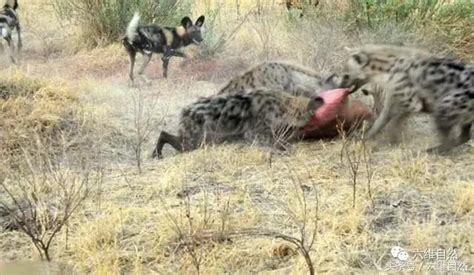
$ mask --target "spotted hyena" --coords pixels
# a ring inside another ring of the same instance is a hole
[[[396,141],[396,136],[407,117],[412,113],[423,112],[431,113],[433,117],[441,139],[441,144],[427,151],[443,153],[470,140],[471,126],[474,120],[474,65],[466,63],[458,59],[435,56],[427,52],[413,48],[382,45],[367,45],[352,51],[347,64],[348,79],[356,79],[375,83],[385,90],[383,109],[366,137],[373,138],[390,122]],[[460,135],[455,138],[451,137],[453,130],[458,127],[461,131]]]
[[[310,69],[304,67],[282,62],[273,62],[263,62],[251,68],[239,75],[233,78],[221,88],[218,94],[228,94],[252,91],[259,88],[267,88],[280,91],[281,90],[291,93],[293,95],[302,95],[313,98],[320,92],[341,87],[343,79],[334,73],[328,77],[323,77]]]
[[[324,103],[320,97],[313,99],[301,96],[292,96],[285,92],[266,89],[258,89],[248,93],[222,94],[199,99],[194,103],[184,108],[181,113],[179,127],[177,136],[162,131],[159,137],[155,148],[152,157],[161,159],[163,146],[167,143],[180,152],[194,150],[203,144],[212,143],[216,144],[230,141],[243,140],[249,142],[257,141],[263,145],[278,145],[297,137],[297,132],[305,126],[314,113]]]

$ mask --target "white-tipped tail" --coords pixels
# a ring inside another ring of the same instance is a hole
[[[138,12],[135,12],[134,16],[133,17],[127,26],[126,35],[129,41],[132,42],[135,38],[137,34],[137,30],[139,22],[140,17]]]
[[[5,38],[8,34],[8,26],[3,24],[2,24],[0,26],[0,34],[2,38]]]

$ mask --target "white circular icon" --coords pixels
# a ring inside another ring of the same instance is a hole
[[[404,261],[408,260],[409,256],[409,255],[403,248],[398,246],[393,246],[391,250],[391,253],[394,258],[398,258],[399,260]]]
[[[408,260],[409,256],[409,254],[407,252],[403,250],[404,251],[402,251],[398,254],[398,258],[399,260],[404,261]]]

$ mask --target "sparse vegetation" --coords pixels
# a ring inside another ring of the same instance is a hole
[[[104,0],[100,1],[92,0],[52,0],[57,15],[63,20],[69,20],[80,26],[83,33],[83,38],[88,41],[89,46],[105,45],[110,43],[117,42],[124,35],[124,31],[134,12],[139,11],[144,22],[160,24],[167,26],[173,26],[178,25],[182,17],[190,13],[192,1],[184,0],[154,0],[140,1],[118,0]]]
[[[472,239],[474,207],[474,141],[443,157],[418,153],[436,142],[431,135],[432,127],[424,116],[416,118],[400,146],[389,146],[383,137],[372,142],[362,140],[363,131],[332,141],[305,141],[290,146],[286,154],[275,154],[259,147],[236,145],[207,146],[192,152],[176,155],[165,147],[163,160],[156,161],[148,158],[161,129],[175,133],[180,109],[200,97],[215,94],[224,82],[246,67],[264,60],[286,60],[311,67],[323,74],[341,71],[346,57],[345,47],[376,42],[412,45],[439,53],[459,56],[473,63],[473,1],[389,1],[321,0],[317,7],[306,7],[301,18],[298,11],[287,11],[283,1],[266,0],[146,1],[104,0],[23,0],[20,6],[20,18],[28,17],[23,28],[25,47],[18,66],[12,67],[7,61],[0,64],[0,274],[5,261],[48,260],[65,265],[79,274],[203,274],[272,272],[289,274],[322,273],[373,273],[382,270],[390,258],[390,248],[397,244],[410,251],[428,249],[456,249],[459,260],[472,266]],[[207,15],[203,28],[204,44],[197,47],[198,54],[186,62],[172,59],[173,74],[167,79],[161,78],[161,62],[155,57],[145,73],[151,81],[137,80],[136,87],[128,87],[128,57],[118,41],[135,10],[142,13],[142,22],[175,25],[185,16]],[[357,94],[351,95],[379,110],[383,95],[377,91],[375,98]]]

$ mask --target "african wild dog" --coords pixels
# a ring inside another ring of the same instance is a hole
[[[184,108],[181,113],[178,136],[172,135],[164,131],[161,132],[152,156],[161,159],[163,146],[167,143],[180,152],[193,150],[206,143],[221,143],[229,141],[243,140],[249,142],[257,141],[263,145],[276,145],[280,150],[285,143],[297,137],[297,132],[305,126],[314,113],[324,103],[321,98],[312,99],[300,96],[292,96],[286,93],[265,89],[258,89],[248,93],[224,94],[201,98],[196,102]]]
[[[367,45],[353,51],[347,63],[348,79],[357,79],[375,83],[385,90],[385,97],[383,110],[368,133],[368,138],[372,138],[378,134],[387,123],[392,123],[392,129],[396,130],[394,136],[399,132],[403,122],[411,113],[422,112],[432,113],[438,131],[441,139],[441,145],[428,149],[429,153],[445,153],[454,147],[469,141],[471,137],[471,126],[474,121],[474,65],[465,63],[458,59],[438,57],[426,52],[412,48],[381,45]],[[450,136],[456,127],[460,128],[462,134],[454,139]]]
[[[16,63],[14,55],[14,47],[12,39],[12,33],[15,28],[17,32],[18,43],[17,47],[19,51],[22,48],[21,29],[18,17],[16,10],[19,6],[17,0],[6,0],[3,8],[0,12],[0,33],[2,38],[6,40],[8,45],[10,58],[12,63]]]
[[[320,1],[318,0],[285,0],[285,4],[288,11],[290,11],[293,9],[297,9],[301,11],[300,16],[301,17],[303,17],[304,13],[304,9],[307,7],[312,7],[316,8],[319,4]]]
[[[143,26],[139,25],[140,18],[138,12],[135,13],[126,30],[126,36],[121,40],[129,56],[131,64],[130,67],[129,77],[133,82],[133,71],[137,51],[145,56],[144,62],[139,71],[139,74],[142,74],[150,61],[153,53],[162,53],[163,75],[166,79],[168,72],[168,66],[170,58],[174,56],[185,58],[185,54],[179,51],[180,48],[185,47],[191,44],[200,44],[203,39],[201,35],[201,27],[204,23],[205,17],[201,15],[196,21],[194,25],[189,17],[184,17],[181,21],[181,25],[177,27],[162,27],[155,25],[147,25]]]
[[[334,74],[327,78],[322,77],[310,69],[304,67],[281,62],[263,62],[249,69],[243,73],[233,78],[221,88],[218,94],[228,94],[251,91],[257,88],[268,88],[276,90],[283,90],[294,95],[301,95],[309,97],[313,97],[320,92],[341,87],[343,79]]]

